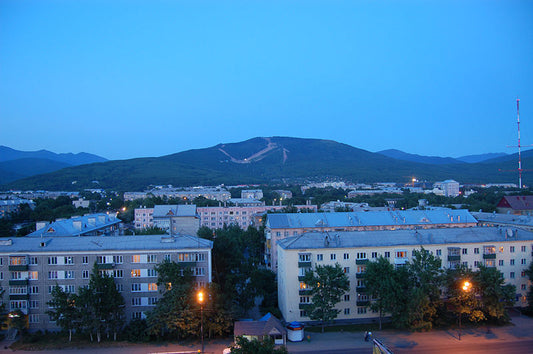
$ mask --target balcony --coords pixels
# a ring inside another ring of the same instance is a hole
[[[357,302],[356,300],[356,305],[359,306],[368,306],[370,302],[369,300],[358,300]]]
[[[299,305],[299,309],[304,310],[308,310],[310,308],[311,304],[305,303],[300,303]]]
[[[28,271],[29,267],[27,264],[23,264],[25,265],[9,265],[8,268],[9,271]]]
[[[364,279],[366,277],[366,273],[356,273],[356,279]]]
[[[28,279],[17,279],[15,280],[9,280],[9,285],[22,285],[22,286],[30,284]]]
[[[356,292],[359,293],[365,293],[367,290],[365,286],[359,286],[357,287],[356,288]]]
[[[356,259],[356,265],[364,265],[368,263],[370,261],[367,259]]]
[[[186,267],[190,268],[191,267],[195,267],[197,264],[197,262],[193,261],[188,261],[186,262],[178,262],[177,264],[182,267]]]
[[[298,263],[298,267],[301,268],[309,268],[313,265],[311,265],[311,261],[299,261]]]
[[[9,300],[29,300],[29,294],[10,294],[9,296]]]
[[[100,270],[104,270],[113,269],[115,267],[115,263],[103,263],[99,264],[96,264],[97,269]]]
[[[311,295],[311,290],[309,289],[302,289],[304,290],[299,290],[299,295]]]
[[[483,254],[483,259],[496,259],[496,254],[494,253],[490,254]]]
[[[459,255],[448,255],[448,261],[460,261],[461,256]]]
[[[306,276],[298,276],[298,280],[300,281],[304,281],[305,277]]]

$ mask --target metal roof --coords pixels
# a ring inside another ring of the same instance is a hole
[[[110,226],[123,222],[113,214],[98,213],[96,214],[89,214],[82,216],[73,217],[69,219],[60,220],[50,223],[26,236],[27,237],[56,236],[76,236],[81,235],[109,227]]]
[[[533,241],[533,232],[518,230],[509,234],[505,228],[491,227],[472,227],[470,228],[449,228],[414,230],[396,230],[362,231],[322,232],[311,232],[298,236],[286,238],[276,242],[282,249],[306,249],[371,247],[427,245],[447,245],[471,243],[490,243],[512,241]]]
[[[533,226],[533,216],[527,215],[502,214],[497,213],[473,212],[472,215],[478,220],[484,222],[508,224],[519,226],[529,226],[529,227]]]
[[[204,248],[208,249],[212,249],[212,241],[192,236],[144,235],[136,236],[94,236],[72,237],[44,237],[40,238],[32,237],[18,237],[6,239],[7,238],[0,239],[0,253],[30,253],[41,252],[45,253],[62,252],[77,252],[96,253],[108,251],[149,250],[169,250],[192,249]]]
[[[158,217],[179,216],[192,216],[192,217],[196,216],[196,205],[154,205],[153,217]]]
[[[372,226],[408,225],[454,224],[463,223],[477,223],[477,220],[472,216],[468,210],[460,209],[462,210],[444,209],[432,210],[407,210],[385,211],[353,212],[309,213],[296,213],[268,214],[267,219],[267,226],[273,229],[328,227]]]

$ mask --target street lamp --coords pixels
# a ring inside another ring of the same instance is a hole
[[[472,286],[472,284],[468,281],[464,281],[463,286],[462,284],[462,289],[464,293],[468,293],[470,290]],[[460,341],[461,339],[461,325],[462,311],[460,311],[459,314],[459,334],[458,336]]]
[[[200,305],[201,311],[201,344],[202,342],[201,353],[205,352],[204,351],[204,345],[203,326],[203,308],[204,298],[204,294],[202,290],[200,290],[197,294],[197,298]]]

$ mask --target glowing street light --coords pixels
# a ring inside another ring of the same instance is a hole
[[[202,290],[200,290],[197,294],[197,298],[199,305],[200,303],[201,311],[201,344],[202,342],[201,353],[205,352],[204,351],[204,345],[203,326],[203,310],[204,298],[204,294]]]
[[[465,293],[469,292],[472,286],[472,284],[468,281],[464,281],[463,286],[462,284],[462,289]],[[462,312],[460,312],[459,315],[459,332],[458,337],[460,341],[461,339],[461,324]]]

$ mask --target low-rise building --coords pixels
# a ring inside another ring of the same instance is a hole
[[[453,180],[447,180],[440,182],[436,182],[434,185],[434,194],[441,195],[448,197],[455,197],[460,195],[460,185],[457,181]]]
[[[196,235],[200,225],[200,218],[196,210],[196,205],[156,205],[153,209],[153,226],[154,226],[167,231],[174,235],[179,234]]]
[[[258,200],[263,198],[263,191],[261,190],[256,190],[258,189],[254,190],[242,190],[241,193],[241,198],[244,199],[256,199]]]
[[[52,223],[46,222],[36,222],[36,230],[25,237],[77,236],[95,236],[104,235],[108,236],[120,234],[122,221],[117,218],[115,214],[95,213],[97,214],[89,214],[82,216],[75,216],[69,219],[59,219]]]
[[[144,317],[146,311],[154,308],[161,295],[158,290],[155,266],[165,260],[173,261],[191,269],[198,287],[211,282],[211,259],[212,241],[190,236],[145,235],[137,236],[38,237],[21,237],[0,240],[0,285],[6,292],[8,312],[19,309],[27,315],[30,330],[58,330],[57,326],[46,313],[53,288],[58,284],[64,291],[74,293],[81,287],[87,285],[95,263],[97,268],[114,278],[117,288],[124,298],[126,320]]]
[[[533,195],[520,196],[516,195],[514,196],[504,196],[498,203],[496,208],[497,208],[498,213],[503,213],[519,215],[529,215],[533,214]]]
[[[277,245],[278,253],[278,302],[285,321],[311,321],[305,309],[312,300],[307,285],[302,281],[305,273],[318,265],[331,265],[340,264],[350,281],[350,290],[345,293],[336,307],[340,312],[337,320],[367,320],[377,318],[378,314],[371,311],[368,307],[371,300],[365,291],[364,275],[366,270],[366,264],[382,256],[389,259],[392,264],[400,266],[411,260],[414,250],[418,250],[422,247],[441,259],[443,268],[453,268],[461,265],[475,269],[479,265],[496,268],[502,272],[506,283],[516,285],[516,306],[527,306],[526,296],[530,283],[524,271],[531,264],[533,249],[533,232],[521,230],[509,233],[501,228],[481,227],[459,228],[333,232],[311,232],[280,240]]]
[[[325,232],[348,231],[393,230],[399,229],[457,227],[473,227],[477,225],[477,220],[466,210],[455,210],[443,208],[431,210],[406,210],[384,211],[358,212],[310,213],[291,213],[269,214],[267,218],[265,230],[266,244],[265,252],[266,262],[272,269],[276,269],[277,256],[276,243],[283,238],[300,235],[306,232],[317,231]]]

